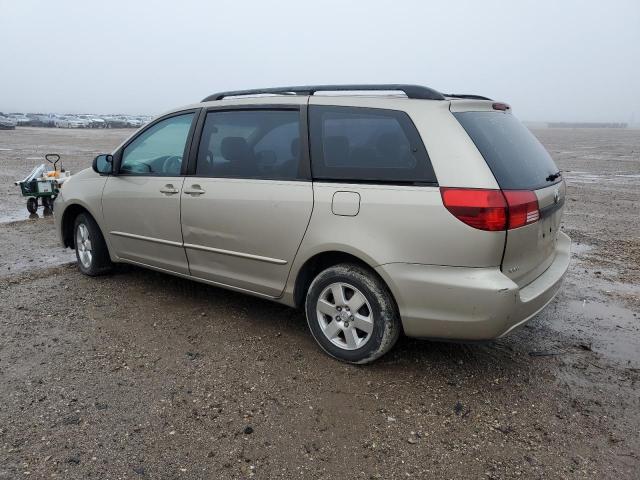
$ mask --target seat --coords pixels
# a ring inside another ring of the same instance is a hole
[[[257,167],[255,154],[244,137],[224,137],[221,142],[221,154],[223,158],[229,162],[228,165],[220,166],[216,169],[220,175],[232,177],[251,177],[256,176]]]
[[[279,167],[275,173],[283,178],[296,178],[297,176],[300,163],[300,138],[296,138],[292,140],[290,149],[292,158],[282,163]]]
[[[348,138],[345,136],[329,136],[324,139],[323,145],[324,161],[326,166],[343,166],[348,163],[350,147]]]

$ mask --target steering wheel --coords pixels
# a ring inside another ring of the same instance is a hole
[[[121,166],[121,170],[127,172],[141,172],[143,167],[145,167],[148,172],[151,173],[153,172],[151,165],[148,164],[143,162],[136,162],[129,165],[123,165]]]
[[[162,171],[164,173],[174,173],[178,176],[180,173],[182,161],[182,156],[176,155],[171,155],[166,158],[163,164]]]

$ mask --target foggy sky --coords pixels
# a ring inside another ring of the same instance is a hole
[[[522,120],[640,121],[640,0],[582,1],[346,1],[176,1],[62,1],[0,0],[0,112],[157,113],[180,105],[197,102],[209,94],[221,90],[286,85],[332,83],[418,83],[449,93],[476,93],[509,102]]]

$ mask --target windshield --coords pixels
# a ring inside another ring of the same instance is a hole
[[[501,189],[510,190],[533,190],[546,187],[562,180],[558,177],[550,178],[558,172],[558,168],[548,153],[532,133],[516,118],[512,115],[498,112],[458,112],[453,114],[469,135],[489,166]]]

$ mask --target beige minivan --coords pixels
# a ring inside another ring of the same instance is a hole
[[[352,363],[369,363],[387,352],[401,335],[436,339],[487,340],[503,336],[530,319],[554,298],[570,262],[570,239],[559,230],[566,190],[561,174],[541,144],[512,114],[509,105],[480,96],[444,94],[423,86],[395,85],[328,85],[225,92],[206,97],[202,102],[165,113],[135,133],[111,154],[97,156],[92,167],[67,180],[55,204],[56,224],[63,246],[75,248],[80,271],[90,276],[106,273],[114,262],[125,262],[304,308],[311,333],[321,348],[331,356]]]

